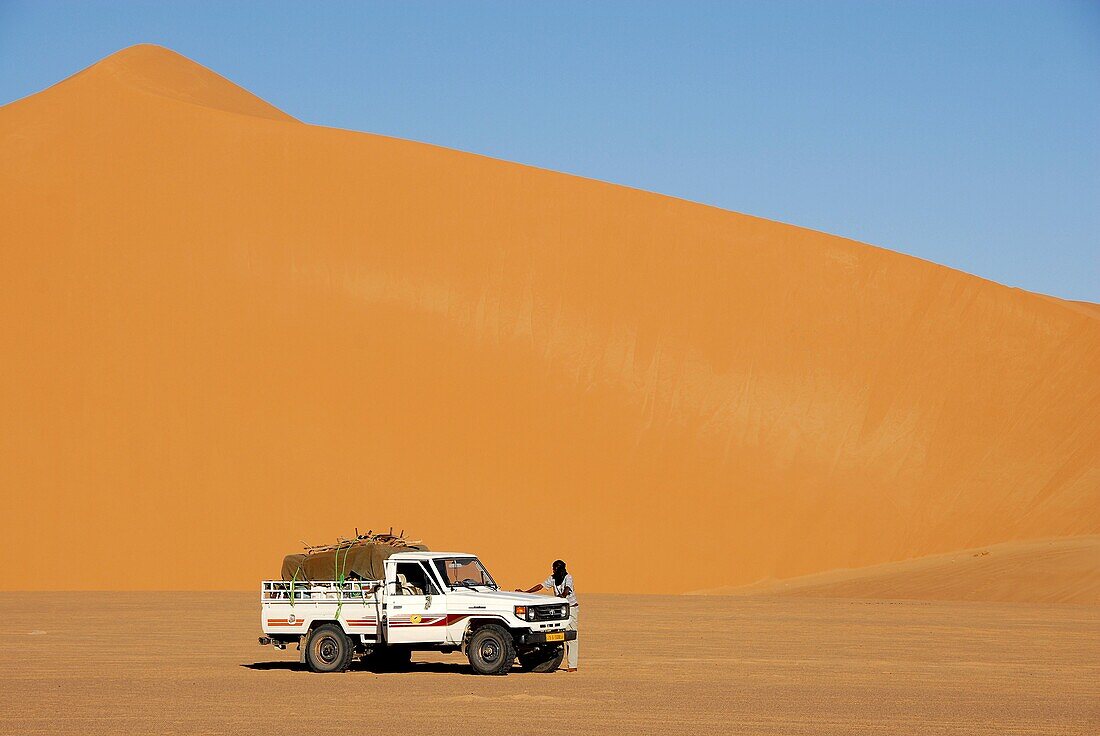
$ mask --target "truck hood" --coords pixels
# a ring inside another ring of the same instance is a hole
[[[568,603],[565,599],[550,596],[499,590],[495,591],[484,588],[472,590],[460,588],[448,593],[448,597],[454,596],[471,605],[484,605],[488,608],[497,609],[510,609],[517,605],[547,605]]]

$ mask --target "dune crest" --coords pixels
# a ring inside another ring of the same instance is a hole
[[[551,558],[565,557],[585,590],[673,593],[876,564],[1014,540],[1100,534],[1100,315],[1095,308],[1013,289],[881,248],[655,194],[402,140],[302,124],[203,67],[163,48],[140,46],[126,50],[39,94],[0,108],[0,488],[0,554],[21,560],[0,581],[2,588],[250,588],[298,546],[368,527],[399,526],[433,546],[477,551],[507,585],[541,579]],[[231,571],[208,564],[226,548],[240,551]]]
[[[60,86],[79,79],[81,85],[115,84],[178,101],[227,112],[288,122],[299,122],[291,116],[211,70],[167,48],[153,44],[139,44],[121,50],[62,82]]]
[[[1012,542],[852,570],[834,570],[786,580],[769,580],[742,587],[697,591],[695,595],[779,596],[835,598],[1057,603],[1100,605],[1100,535],[1022,542]]]

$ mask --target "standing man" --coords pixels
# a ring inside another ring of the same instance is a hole
[[[554,561],[552,567],[552,574],[541,584],[537,584],[529,589],[524,591],[517,588],[517,592],[535,593],[544,589],[552,589],[556,596],[566,599],[570,606],[570,615],[567,630],[578,631],[578,614],[579,606],[575,593],[573,576],[567,572],[565,561],[559,560]],[[577,672],[579,653],[579,634],[577,639],[566,642],[566,652],[568,663],[567,672]]]

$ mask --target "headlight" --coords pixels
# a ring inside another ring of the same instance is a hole
[[[569,608],[568,604],[566,604],[561,606],[561,614],[563,618],[569,618]]]
[[[527,606],[514,606],[514,615],[518,618],[522,619],[526,619],[527,615]]]

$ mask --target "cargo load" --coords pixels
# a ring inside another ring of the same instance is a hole
[[[333,545],[306,546],[304,552],[285,555],[282,565],[281,578],[286,581],[342,581],[348,579],[379,580],[383,578],[383,561],[397,552],[427,551],[428,547],[419,540],[414,541],[406,540],[402,533],[394,535],[392,532],[375,534],[370,531],[350,539],[340,539]]]

